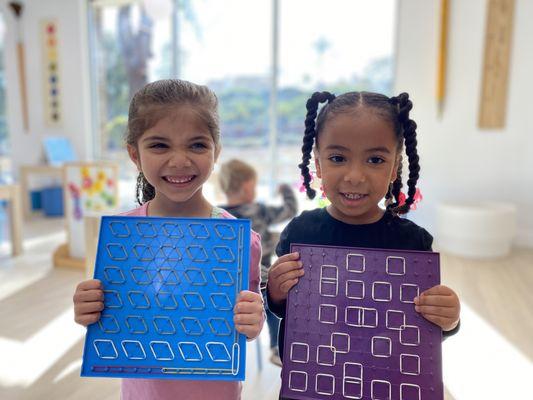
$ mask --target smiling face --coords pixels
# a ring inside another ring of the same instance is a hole
[[[328,208],[329,213],[335,218],[344,222],[352,224],[366,224],[374,222],[380,219],[383,213],[378,204],[385,196],[389,188],[390,183],[396,179],[399,158],[398,149],[398,142],[391,124],[370,110],[363,108],[359,108],[356,113],[339,113],[327,121],[319,137],[319,144],[315,152],[315,160],[317,171],[317,176],[322,179],[323,189],[331,204]]]
[[[128,145],[128,151],[132,160],[143,173],[146,179],[155,189],[155,197],[150,205],[150,209],[171,213],[178,208],[182,214],[188,210],[191,215],[203,214],[199,210],[208,204],[202,193],[202,186],[210,176],[219,153],[219,146],[215,144],[213,137],[206,125],[191,107],[184,105],[178,107],[159,120],[140,137],[136,146]]]

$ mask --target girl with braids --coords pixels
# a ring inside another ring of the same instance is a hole
[[[233,218],[229,213],[210,204],[202,193],[202,186],[210,176],[220,151],[220,134],[216,95],[207,87],[180,80],[163,80],[148,84],[135,94],[130,104],[126,142],[129,155],[138,168],[137,199],[140,206],[124,215],[170,217]],[[204,381],[123,379],[122,384],[122,399],[185,399],[189,400],[210,399],[240,399],[241,383],[234,381]],[[252,340],[259,335],[264,321],[263,299],[259,293],[261,252],[259,236],[253,231],[251,241],[251,253],[249,291],[240,291],[234,310],[235,329]],[[96,280],[88,280],[79,284],[73,297],[76,322],[85,326],[97,322],[104,307],[102,282]]]
[[[331,203],[328,207],[304,212],[290,222],[281,234],[276,251],[278,258],[269,271],[267,290],[268,307],[282,319],[279,338],[280,355],[283,354],[285,303],[288,292],[305,273],[298,253],[290,253],[290,244],[295,243],[387,249],[430,251],[433,238],[426,230],[399,215],[407,214],[414,200],[420,167],[417,151],[416,124],[409,116],[412,105],[406,92],[391,98],[380,94],[364,92],[348,92],[337,97],[327,92],[317,92],[308,100],[302,151],[303,155],[300,167],[308,197],[312,199],[316,193],[310,186],[311,179],[309,165],[313,151],[317,175],[321,180],[324,193]],[[460,303],[456,293],[446,286],[438,285],[420,294],[415,300],[415,309],[427,319],[441,327],[445,337],[455,333],[459,326]],[[404,203],[400,203],[400,191],[402,187],[402,154],[404,150],[408,161],[407,198]],[[386,209],[382,209],[378,204],[385,198]]]

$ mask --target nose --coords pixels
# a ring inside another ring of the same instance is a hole
[[[364,169],[359,165],[358,165],[353,164],[349,165],[348,170],[345,175],[344,178],[345,181],[350,183],[354,185],[365,182],[366,178],[364,171]]]
[[[191,167],[192,163],[186,152],[182,151],[175,151],[173,152],[172,152],[169,158],[168,163],[169,167],[177,168],[178,169]]]

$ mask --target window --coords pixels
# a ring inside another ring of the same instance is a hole
[[[280,182],[297,183],[306,100],[315,90],[328,90],[338,93],[354,90],[370,90],[391,94],[393,67],[393,41],[396,12],[396,0],[385,0],[377,3],[348,0],[332,0],[326,4],[319,0],[197,0],[112,1],[93,0],[90,9],[90,20],[92,43],[92,59],[95,67],[94,88],[97,134],[97,156],[113,159],[127,156],[121,149],[129,99],[135,90],[145,82],[168,77],[177,77],[207,85],[219,96],[223,145],[222,160],[238,157],[250,162],[258,169],[261,183],[273,188]]]
[[[4,19],[2,14],[0,14],[0,182],[6,179],[6,176],[9,172],[11,168],[9,156],[10,151],[9,148],[9,138],[7,125],[6,104],[6,96],[5,85],[6,81],[5,77],[4,56],[5,30],[6,29]]]

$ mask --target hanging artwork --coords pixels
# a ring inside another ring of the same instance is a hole
[[[111,213],[116,209],[118,201],[118,165],[95,162],[93,163],[67,163],[64,170],[65,178],[64,182],[65,200],[65,215],[67,223],[69,255],[74,258],[85,258],[84,216],[89,213]]]
[[[437,85],[436,90],[437,108],[438,116],[442,118],[446,91],[446,77],[447,55],[448,32],[449,8],[449,0],[441,0],[440,13],[440,25],[439,48],[437,70]]]
[[[513,19],[515,4],[515,0],[489,0],[486,24],[485,42],[482,87],[479,116],[479,127],[491,129],[504,128],[507,106],[507,97],[513,26]]]
[[[61,89],[60,88],[61,81],[59,71],[58,40],[58,28],[56,20],[44,20],[41,24],[41,32],[43,48],[43,83],[44,105],[44,115],[46,126],[55,127],[62,125]]]
[[[10,2],[9,5],[15,15],[16,21],[16,28],[15,32],[17,45],[17,50],[19,85],[22,119],[24,131],[27,133],[29,129],[28,105],[26,81],[25,68],[25,56],[22,23],[22,16],[24,7],[22,3],[18,2]]]

